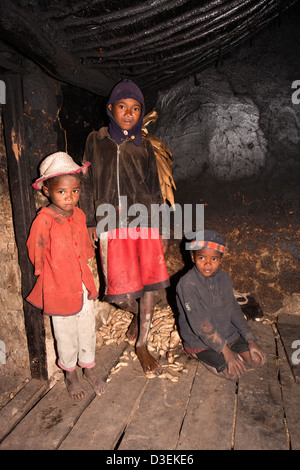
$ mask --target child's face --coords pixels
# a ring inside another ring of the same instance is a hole
[[[118,101],[109,105],[108,107],[111,111],[113,117],[115,121],[122,130],[131,130],[138,121],[140,117],[142,109],[142,105],[138,101],[134,99],[122,99]]]
[[[218,251],[203,247],[199,250],[195,250],[191,252],[192,259],[195,264],[198,271],[206,277],[208,277],[212,275],[216,272],[222,261],[222,254]]]
[[[61,175],[48,189],[45,185],[43,188],[45,195],[50,198],[52,203],[51,208],[57,213],[64,216],[71,216],[73,213],[73,208],[77,203],[79,198],[80,190],[80,180],[76,176],[68,175]]]

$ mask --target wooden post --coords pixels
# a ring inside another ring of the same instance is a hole
[[[14,228],[21,272],[22,292],[23,300],[28,295],[35,282],[35,277],[33,273],[33,267],[28,257],[26,243],[32,221],[36,214],[30,174],[29,155],[30,149],[26,147],[26,140],[24,134],[24,111],[22,78],[18,75],[8,75],[5,81],[6,85],[6,103],[3,107],[3,117],[7,156],[8,176],[11,195]],[[32,378],[48,379],[46,354],[44,320],[41,311],[35,308],[24,300],[24,307],[25,327],[27,338],[31,371]]]

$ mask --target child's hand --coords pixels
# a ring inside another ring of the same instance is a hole
[[[251,359],[255,362],[258,363],[260,362],[260,366],[261,365],[265,364],[267,357],[265,352],[257,343],[253,341],[249,341],[248,344],[249,351]],[[259,356],[257,359],[257,355]]]
[[[222,352],[224,356],[227,366],[228,373],[230,376],[234,376],[241,377],[245,372],[246,371],[246,367],[243,358],[238,354],[231,350],[228,346],[224,346]]]
[[[98,238],[96,234],[96,227],[88,227],[88,231],[89,235],[93,248],[97,248],[96,243],[98,240]]]

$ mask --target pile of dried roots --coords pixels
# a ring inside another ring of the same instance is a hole
[[[147,374],[148,379],[156,377],[168,379],[176,383],[179,379],[178,375],[173,375],[174,372],[186,372],[185,366],[176,359],[181,355],[177,353],[181,346],[181,339],[179,335],[172,310],[169,305],[161,309],[156,308],[154,312],[151,327],[148,338],[148,350],[157,357],[166,359],[157,372],[152,374]],[[132,313],[116,308],[112,308],[110,312],[105,325],[101,326],[97,334],[97,345],[116,343],[119,344],[125,341],[129,342],[126,334],[133,317]],[[117,373],[123,367],[128,366],[130,360],[136,361],[137,357],[134,351],[129,351],[125,350],[118,363],[110,370],[110,375]]]

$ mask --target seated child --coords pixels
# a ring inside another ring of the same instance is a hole
[[[222,256],[225,251],[225,244],[221,235],[214,231],[204,230],[204,240],[198,240],[197,233],[194,240],[188,244],[194,266],[190,271],[181,278],[177,286],[177,302],[179,313],[179,331],[183,341],[183,346],[187,352],[194,355],[210,370],[217,375],[229,379],[236,379],[242,376],[246,370],[245,364],[260,365],[266,363],[266,354],[258,344],[234,296],[230,276],[221,270]]]
[[[84,377],[90,384],[97,395],[101,395],[105,390],[105,385],[103,381],[97,378],[93,371],[95,364],[95,348],[96,344],[94,307],[92,299],[98,296],[92,273],[87,264],[87,260],[95,256],[86,226],[86,219],[82,210],[76,207],[79,197],[82,174],[87,172],[89,163],[79,167],[69,155],[63,152],[57,152],[44,159],[40,166],[40,176],[32,186],[38,190],[43,190],[44,194],[50,199],[50,205],[41,209],[38,213],[32,224],[27,244],[30,259],[35,268],[35,273],[38,277],[34,286],[26,300],[52,317],[52,323],[59,357],[58,364],[64,370],[67,389],[71,397],[75,399],[82,399],[87,395],[80,383],[76,374],[76,362],[84,369]]]

